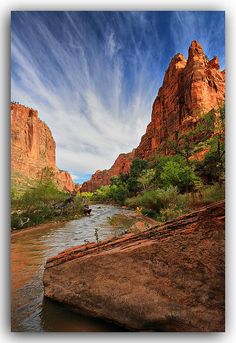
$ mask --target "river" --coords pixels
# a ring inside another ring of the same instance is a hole
[[[96,241],[95,231],[97,230],[99,240],[112,236],[121,234],[122,229],[115,229],[109,225],[109,218],[116,214],[128,214],[129,210],[108,205],[92,205],[92,216],[82,218],[64,223],[53,228],[49,226],[48,228],[25,231],[20,234],[12,235],[11,242],[11,321],[12,331],[23,331],[38,332],[42,331],[65,332],[84,332],[121,331],[120,327],[90,318],[85,317],[71,312],[63,305],[44,298],[43,293],[43,285],[42,281],[45,262],[47,258],[57,254],[67,248],[78,245],[83,244],[87,241],[93,242]]]

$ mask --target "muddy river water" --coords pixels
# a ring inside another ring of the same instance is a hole
[[[48,257],[55,255],[65,249],[76,245],[83,244],[87,241],[93,242],[96,241],[96,231],[100,240],[112,236],[121,234],[122,228],[118,229],[114,229],[109,223],[109,218],[116,214],[128,214],[129,210],[108,205],[92,205],[92,216],[68,222],[54,227],[25,231],[19,234],[12,235],[11,242],[11,315],[12,331],[35,331],[78,332],[121,331],[121,329],[111,324],[82,316],[71,312],[63,305],[44,298],[43,293],[43,285],[42,281],[45,262]]]

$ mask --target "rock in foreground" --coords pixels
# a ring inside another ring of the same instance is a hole
[[[154,227],[138,234],[130,234],[118,239],[109,239],[98,244],[92,243],[76,247],[65,251],[47,261],[44,274],[44,288],[45,296],[66,304],[76,311],[117,323],[131,330],[182,331],[224,331],[224,202],[219,202],[200,209],[192,213],[167,222],[163,225]]]

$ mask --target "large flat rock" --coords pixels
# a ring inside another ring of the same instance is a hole
[[[186,215],[147,230],[138,234],[128,234],[119,239],[109,239],[98,244],[92,243],[72,248],[65,251],[47,261],[44,274],[44,288],[45,296],[68,305],[74,310],[82,313],[114,322],[131,330],[180,331],[224,331],[224,217],[225,213],[224,202],[218,202]]]

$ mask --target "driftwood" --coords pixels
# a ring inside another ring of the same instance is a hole
[[[60,211],[60,215],[62,213],[65,208],[69,205],[72,205],[73,209],[75,209],[75,199],[77,192],[71,192],[69,197],[63,201],[55,203],[54,205],[53,203],[53,208]]]

